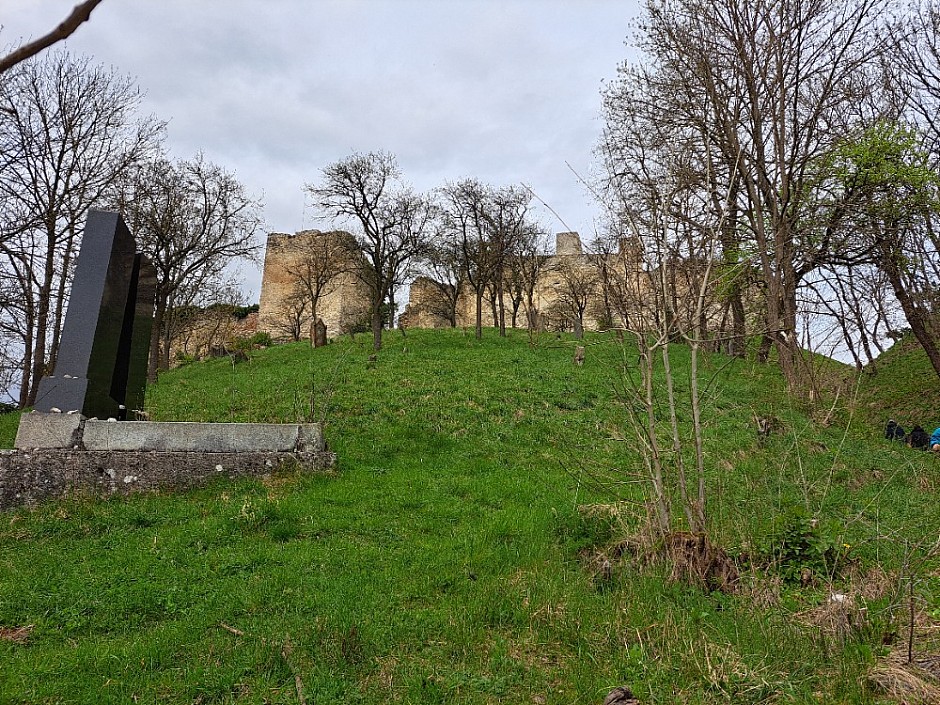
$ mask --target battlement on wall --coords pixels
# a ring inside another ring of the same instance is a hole
[[[583,254],[583,250],[581,240],[578,232],[562,232],[556,234],[556,256],[577,256]]]

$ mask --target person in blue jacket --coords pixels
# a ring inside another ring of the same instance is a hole
[[[931,450],[936,452],[940,452],[940,428],[936,428],[932,433],[930,439],[930,444],[929,446]]]

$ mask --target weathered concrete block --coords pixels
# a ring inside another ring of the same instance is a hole
[[[298,435],[297,450],[308,452],[321,452],[326,450],[326,445],[323,437],[321,424],[316,423],[298,424],[299,431]]]
[[[18,506],[29,505],[74,494],[104,496],[164,490],[181,490],[203,485],[219,477],[233,478],[247,476],[261,477],[283,469],[305,472],[327,470],[335,464],[335,455],[327,452],[264,452],[208,453],[80,451],[42,449],[34,451],[0,451],[0,511]]]
[[[89,420],[84,424],[83,443],[88,451],[161,451],[226,453],[249,452],[289,452],[297,450],[323,451],[322,432],[317,424],[194,423],[188,422],[113,422]]]
[[[21,416],[14,448],[21,449],[47,448],[54,449],[71,449],[81,444],[83,423],[86,419],[80,414],[71,414],[31,412]]]

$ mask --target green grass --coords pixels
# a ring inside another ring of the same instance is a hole
[[[859,412],[876,428],[882,428],[889,418],[895,418],[908,431],[917,423],[930,433],[940,425],[940,381],[923,350],[911,335],[902,340],[877,359],[869,369],[869,374],[863,374],[860,379],[858,401]]]
[[[20,412],[7,412],[5,413],[0,413],[0,448],[12,448],[14,444],[20,416]]]
[[[622,365],[636,356],[605,335],[588,338],[585,367],[572,366],[573,340],[547,337],[531,348],[522,332],[502,341],[489,330],[481,342],[462,331],[411,331],[406,339],[392,332],[374,363],[367,335],[314,350],[300,343],[259,351],[246,364],[214,359],[172,371],[149,391],[148,406],[155,419],[222,421],[325,420],[327,440],[340,459],[334,473],[287,473],[265,481],[222,482],[198,491],[107,500],[77,499],[0,513],[0,627],[35,626],[26,645],[0,640],[0,703],[298,703],[298,682],[308,703],[593,703],[615,685],[628,684],[647,703],[879,703],[863,677],[891,630],[887,597],[870,599],[868,624],[844,643],[833,641],[797,616],[825,600],[827,585],[775,587],[785,565],[752,571],[746,580],[776,597],[760,600],[757,589],[730,596],[668,582],[663,567],[617,562],[611,583],[596,582],[578,554],[618,541],[644,525],[642,465],[634,449],[621,394]],[[896,582],[908,549],[934,537],[940,518],[937,459],[871,438],[867,426],[822,428],[785,396],[775,370],[716,356],[705,363],[705,377],[717,375],[706,407],[710,529],[717,542],[736,555],[756,557],[809,537],[811,559],[834,545],[859,576],[878,565]],[[935,563],[929,561],[918,571],[917,593],[926,614],[940,613]],[[585,517],[578,506],[622,499],[615,523]],[[760,445],[750,420],[755,413],[778,417],[780,431]],[[675,366],[682,371],[689,353],[677,347]]]

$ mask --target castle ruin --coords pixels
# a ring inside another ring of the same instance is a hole
[[[275,340],[296,340],[308,338],[315,317],[323,319],[329,338],[369,326],[369,292],[356,273],[360,253],[352,235],[343,231],[302,230],[294,234],[272,233],[267,238],[258,316],[258,330],[269,333]],[[317,298],[316,311],[312,311],[311,301]]]
[[[556,233],[555,253],[540,255],[538,274],[530,293],[522,295],[517,282],[504,282],[505,319],[507,327],[527,328],[530,323],[539,329],[561,331],[600,330],[612,327],[644,327],[660,315],[689,317],[692,297],[682,295],[692,289],[695,278],[695,262],[675,261],[668,265],[671,301],[659,301],[639,242],[629,238],[621,241],[615,251],[604,253],[585,253],[578,232]],[[326,259],[326,270],[336,269],[321,293],[315,314],[326,323],[328,337],[369,329],[369,290],[356,274],[357,258],[362,256],[352,235],[341,231],[304,230],[294,234],[271,233],[267,241],[257,328],[278,340],[308,339],[313,318],[309,303],[310,282],[316,279],[318,261]],[[465,284],[456,293],[456,310],[451,309],[454,287],[420,275],[411,283],[407,305],[398,319],[399,326],[417,328],[474,327],[477,318],[474,291]],[[498,314],[494,293],[488,289],[482,299],[482,325],[498,326]],[[710,325],[719,324],[723,314],[719,302],[713,302],[706,314]]]

